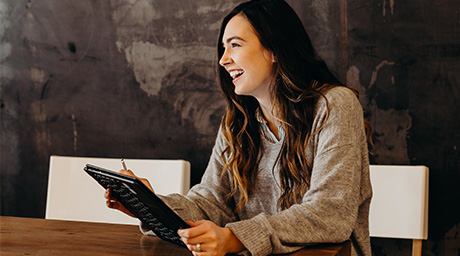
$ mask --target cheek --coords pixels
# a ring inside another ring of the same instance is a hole
[[[273,63],[272,59],[268,53],[263,51],[260,51],[257,55],[253,55],[252,54],[253,62],[261,72],[265,73],[263,74],[269,73],[271,74],[273,70]]]
[[[268,79],[272,77],[273,77],[274,69],[273,64],[272,62],[268,62],[265,60],[263,60],[261,59],[258,64],[258,66],[257,68],[260,76],[264,77],[264,79]]]

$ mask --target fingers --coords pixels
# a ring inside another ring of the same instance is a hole
[[[124,208],[120,202],[116,201],[107,200],[107,206],[110,208],[122,211],[124,210]]]
[[[129,176],[136,178],[137,178],[139,177],[135,176],[135,174],[130,170],[121,169],[119,172],[119,173]]]
[[[113,197],[112,198],[111,189],[107,189],[104,194],[105,200],[106,198],[106,203],[107,207],[115,209],[119,209],[121,204]]]
[[[106,191],[105,189],[104,197],[107,201],[107,202],[111,201],[113,202],[117,201],[113,196],[112,198],[112,193],[111,189],[107,189]]]
[[[190,228],[186,229],[182,229],[178,231],[182,232],[179,235],[189,243],[191,244],[195,244],[199,242],[203,242],[203,238],[207,240],[206,235],[207,233],[209,236],[209,232],[212,232],[215,225],[215,224],[211,222],[206,220],[202,220],[194,222],[190,220],[186,222],[189,224]]]
[[[136,218],[136,216],[134,215],[119,202],[115,200],[107,200],[106,203],[107,207],[118,210],[134,218]]]
[[[113,197],[112,194],[112,189],[109,188],[105,190],[104,196],[106,199],[115,200],[117,199]]]
[[[215,233],[213,229],[216,227],[215,224],[209,221],[199,221],[195,222],[191,221],[186,222],[191,226],[187,229],[179,229],[178,233],[182,240],[186,245],[188,249],[194,253],[194,255],[202,255],[199,253],[205,252],[212,251],[215,246]]]
[[[153,193],[154,191],[151,185],[148,180],[144,178],[140,178],[137,176],[130,170],[121,169],[119,172],[121,174],[123,174],[132,177],[136,178],[142,182],[145,186],[146,185]]]
[[[229,252],[240,252],[245,248],[238,239],[233,234],[231,230],[227,228],[220,227],[208,220],[195,221],[197,222],[187,221],[191,228],[185,229],[180,229],[178,233],[182,240],[193,254],[198,256],[207,255],[224,255]]]
[[[118,204],[119,204],[117,201],[108,199],[106,200],[106,204],[108,208],[117,209],[119,208]]]
[[[104,196],[106,199],[106,206],[109,208],[118,210],[134,218],[135,218],[135,216],[111,195],[111,189],[107,189],[104,194]]]
[[[205,246],[204,244],[186,244],[186,245],[190,252],[191,251],[194,255],[198,255],[200,254],[194,254],[196,253],[201,253],[206,251]]]
[[[187,223],[190,227],[194,227],[198,226],[199,221],[193,222],[195,221],[189,220],[188,219]]]
[[[208,229],[204,223],[203,225],[203,221],[199,221],[195,222],[189,220],[188,222],[187,220],[187,224],[189,224],[190,228],[186,229],[182,229],[178,230],[178,234],[183,238],[189,240],[204,234],[208,231]]]

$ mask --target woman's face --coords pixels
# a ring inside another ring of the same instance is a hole
[[[224,52],[219,62],[219,64],[225,68],[232,78],[235,86],[235,94],[242,95],[253,96],[260,101],[270,99],[270,85],[273,80],[273,66],[274,58],[272,53],[262,46],[256,34],[254,29],[248,20],[243,15],[235,15],[228,23],[224,31],[222,42],[224,48]]]

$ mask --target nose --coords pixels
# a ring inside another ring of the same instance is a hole
[[[224,52],[219,61],[219,64],[224,67],[229,64],[232,63],[233,60],[232,59],[229,55],[228,51],[225,49],[224,48]]]

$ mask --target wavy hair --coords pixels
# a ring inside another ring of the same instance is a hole
[[[284,0],[253,0],[241,4],[236,7],[223,19],[220,29],[217,45],[217,64],[224,53],[222,42],[224,31],[229,21],[236,15],[243,15],[253,27],[263,47],[271,51],[274,55],[276,60],[274,64],[275,80],[270,88],[276,110],[275,115],[281,123],[286,135],[278,159],[280,168],[279,173],[281,194],[278,203],[278,209],[287,209],[292,205],[298,203],[309,188],[312,169],[312,160],[307,158],[306,149],[313,135],[319,131],[312,131],[316,101],[322,96],[325,100],[324,94],[327,90],[335,86],[344,86],[329,70],[326,64],[316,55],[310,39],[301,21],[293,9]],[[237,210],[241,209],[247,202],[251,192],[251,184],[255,181],[262,149],[260,125],[255,117],[259,104],[254,97],[235,94],[232,80],[224,67],[217,65],[219,84],[227,102],[227,106],[222,119],[221,125],[223,134],[228,144],[221,156],[225,164],[222,175],[229,170],[231,179],[231,191],[227,196],[227,200],[238,194],[240,199],[236,204]]]

